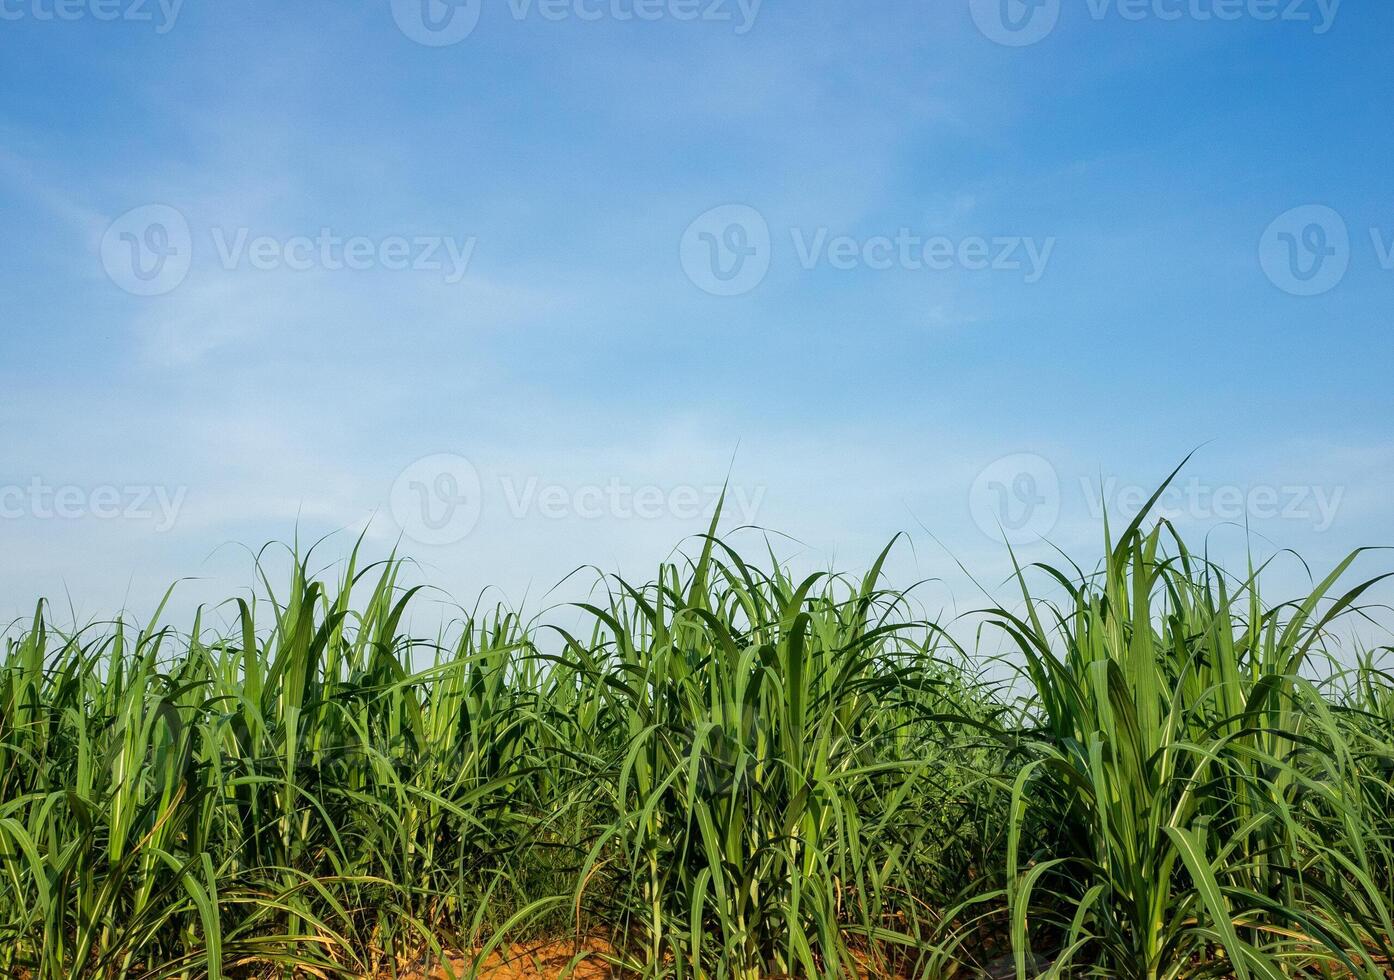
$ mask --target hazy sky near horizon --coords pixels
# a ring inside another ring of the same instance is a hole
[[[1347,0],[958,0],[856,4],[767,0],[401,0],[361,4],[112,0],[0,0],[0,391],[0,616],[22,616],[42,594],[85,619],[127,606],[142,614],[179,578],[178,609],[252,583],[247,546],[334,533],[331,557],[366,527],[369,553],[414,555],[428,580],[466,603],[487,584],[522,603],[586,563],[640,577],[707,521],[717,488],[729,478],[728,521],[779,530],[778,550],[803,563],[863,568],[897,531],[911,535],[890,566],[898,582],[942,576],[928,602],[961,609],[978,602],[956,559],[993,585],[1008,571],[1004,536],[1034,560],[1058,546],[1087,566],[1101,548],[1100,501],[1122,516],[1197,446],[1165,504],[1168,515],[1227,561],[1292,547],[1319,572],[1356,546],[1394,544],[1394,356],[1393,6]]]

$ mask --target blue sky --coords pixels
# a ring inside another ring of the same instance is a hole
[[[434,582],[462,599],[493,583],[512,601],[538,595],[583,562],[641,575],[704,522],[712,487],[729,476],[749,521],[787,533],[794,561],[863,567],[897,530],[912,533],[892,567],[901,580],[941,575],[943,604],[972,603],[947,551],[995,583],[1007,567],[1001,529],[1033,558],[1052,541],[1087,564],[1099,548],[1098,491],[1118,510],[1198,446],[1173,516],[1228,559],[1293,546],[1317,566],[1394,536],[1390,300],[1394,292],[1394,133],[1389,124],[1394,7],[1312,0],[956,0],[875,4],[638,0],[485,0],[351,4],[0,0],[0,208],[4,216],[0,399],[0,614],[19,615],[44,593],[91,617],[125,604],[141,612],[176,578],[186,606],[251,582],[244,545],[367,528],[375,554],[401,543]]]

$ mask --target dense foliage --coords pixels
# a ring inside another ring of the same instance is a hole
[[[826,574],[793,581],[775,562],[757,568],[712,535],[645,586],[606,579],[603,600],[580,606],[581,630],[526,624],[506,610],[469,618],[442,639],[411,638],[403,625],[419,591],[400,587],[401,563],[349,568],[337,589],[313,580],[302,560],[288,587],[228,605],[234,629],[133,629],[123,622],[57,630],[43,608],[7,641],[0,669],[0,975],[22,977],[403,976],[453,950],[473,963],[524,937],[576,936],[626,970],[661,976],[1178,977],[1386,976],[1394,950],[1394,679],[1375,653],[1331,655],[1329,635],[1340,616],[1359,611],[1369,582],[1342,586],[1355,555],[1298,601],[1266,606],[1253,573],[1235,579],[1189,553],[1165,524],[1121,534],[1095,571],[1023,568],[1020,605],[983,611],[967,634],[1012,652],[989,664],[881,582],[881,560],[860,581]]]

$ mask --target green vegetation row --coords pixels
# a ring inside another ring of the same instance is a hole
[[[59,630],[41,605],[31,623],[11,631],[0,667],[0,976],[34,978],[407,977],[441,960],[461,975],[523,940],[564,938],[628,974],[682,978],[795,976],[1233,978],[1388,976],[1394,951],[1394,684],[1378,650],[1333,652],[1337,623],[1364,613],[1371,581],[1350,581],[1354,554],[1299,600],[1266,604],[1257,569],[1235,577],[1189,551],[1169,526],[1138,521],[1106,544],[1097,568],[1020,567],[1020,601],[982,610],[965,629],[918,614],[911,595],[882,585],[883,554],[866,575],[793,578],[772,558],[752,563],[712,533],[643,586],[605,577],[570,629],[526,623],[505,609],[469,616],[442,637],[412,638],[403,624],[425,599],[396,560],[348,569],[334,587],[315,580],[306,555],[284,588],[264,576],[256,599],[241,599],[183,631],[110,623]]]

